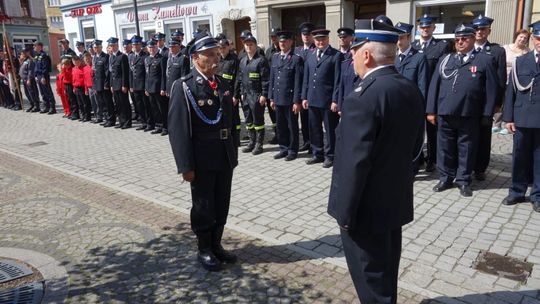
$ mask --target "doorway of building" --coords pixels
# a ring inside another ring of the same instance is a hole
[[[247,17],[234,21],[234,36],[235,46],[237,53],[243,48],[243,44],[241,39],[240,38],[240,33],[245,30],[251,30],[250,21],[252,20],[248,17]]]
[[[13,46],[15,50],[16,53],[18,54],[23,50],[26,48],[33,48],[33,43],[38,40],[38,36],[14,36],[13,39]]]
[[[282,9],[281,11],[282,29],[289,30],[297,34],[296,37],[295,45],[301,45],[301,38],[299,34],[298,26],[304,22],[309,22],[313,23],[317,27],[326,27],[326,9],[324,5],[317,5],[315,6],[309,6],[300,8],[296,8]]]

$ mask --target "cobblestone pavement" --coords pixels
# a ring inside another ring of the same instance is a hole
[[[400,282],[402,298],[415,303],[424,298],[451,303],[540,303],[540,249],[539,238],[540,214],[534,213],[528,203],[504,207],[499,203],[506,195],[510,178],[511,136],[494,135],[492,161],[486,181],[473,183],[474,197],[462,199],[457,189],[434,194],[431,189],[436,182],[436,174],[418,176],[415,186],[415,221],[404,227]],[[189,185],[179,183],[167,138],[133,130],[106,129],[96,125],[69,121],[57,115],[51,116],[9,111],[0,109],[0,149],[4,151],[134,196],[164,207],[185,213],[190,211]],[[228,227],[244,236],[257,238],[280,250],[285,249],[313,258],[310,261],[333,266],[335,271],[346,269],[336,224],[326,213],[327,198],[331,171],[317,166],[306,166],[303,161],[307,156],[303,153],[298,160],[289,163],[271,159],[277,146],[265,145],[266,153],[256,156],[240,154],[240,164],[234,174],[231,208]],[[478,272],[471,268],[481,249],[525,260],[534,264],[532,274],[525,284]]]

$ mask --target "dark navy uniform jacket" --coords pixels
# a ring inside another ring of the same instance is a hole
[[[540,128],[540,70],[536,64],[534,50],[517,58],[514,66],[514,70],[510,73],[510,77],[506,91],[505,101],[503,109],[503,120],[506,122],[514,122],[517,127],[526,128]],[[514,84],[515,76],[516,75],[522,90]],[[527,88],[531,83],[532,81],[532,86]]]
[[[145,89],[146,72],[145,67],[145,58],[149,55],[142,50],[137,56],[135,53],[129,56],[130,76],[130,88],[136,91],[144,91]]]
[[[422,45],[420,40],[416,40],[412,45],[412,47],[422,53],[426,56],[428,73],[428,80],[430,80],[436,68],[440,58],[444,55],[452,52],[452,45],[445,40],[440,40],[433,37],[426,46],[424,50],[422,50]]]
[[[43,76],[46,80],[50,78],[51,64],[51,60],[49,56],[43,51],[40,51],[42,52],[36,54],[34,58],[35,64],[35,76],[41,79]]]
[[[166,59],[158,52],[154,57],[148,55],[145,59],[146,76],[145,89],[148,93],[155,94],[160,94],[162,86],[161,80],[162,82],[162,74],[165,67],[165,63],[164,63]]]
[[[447,115],[461,117],[489,117],[493,115],[494,108],[499,94],[499,86],[493,57],[485,54],[473,52],[465,63],[460,64],[459,59],[456,53],[449,54],[441,59],[431,81],[428,93],[426,114],[430,114]],[[440,73],[441,67],[447,59],[447,63],[443,74],[450,75],[457,72],[457,76],[446,78]]]
[[[250,61],[247,55],[240,60],[237,78],[237,83],[235,95],[238,98],[247,94],[254,94],[266,97],[268,97],[268,88],[270,71],[269,70],[268,62],[265,57],[256,52],[253,58]]]
[[[499,98],[496,105],[500,106],[503,104],[504,91],[506,87],[507,80],[506,61],[506,53],[504,49],[497,44],[488,42],[484,46],[481,51],[482,53],[493,56],[496,67],[498,79],[500,89]]]
[[[189,75],[174,82],[171,92],[170,101],[170,107],[168,115],[168,124],[169,138],[179,174],[194,170],[197,179],[197,171],[218,171],[227,167],[234,168],[238,163],[237,149],[231,136],[233,103],[232,99],[233,95],[228,83],[223,81],[218,75],[214,76],[218,82],[218,96],[216,96],[202,75],[194,67]],[[212,125],[204,122],[196,112],[195,107],[208,119],[213,120],[217,119],[217,113],[221,107],[223,113],[219,123]],[[182,83],[185,82],[195,100],[195,105],[187,100]],[[222,133],[229,135],[222,138],[209,138],[208,136]],[[207,101],[211,99],[211,104]],[[206,134],[206,138],[201,137]],[[229,131],[222,131],[224,129]]]
[[[158,53],[164,57],[164,58],[168,58],[169,52],[169,48],[165,46],[163,48],[159,49]]]
[[[265,56],[268,61],[270,66],[271,66],[271,62],[275,53],[279,53],[280,51],[279,46],[277,46],[272,43],[271,44],[265,51]]]
[[[354,64],[352,58],[344,60],[341,64],[341,71],[340,82],[338,92],[338,109],[341,110],[344,99],[350,94],[361,80],[359,76],[355,74],[354,68]]]
[[[169,51],[169,57],[164,57],[164,61],[166,61],[166,66],[163,72],[161,84],[162,86],[162,90],[167,92],[169,95],[173,82],[190,73],[190,63],[189,58],[184,55],[180,52],[174,56]]]
[[[229,54],[223,59],[220,55],[220,60],[218,64],[218,68],[217,75],[221,76],[223,80],[227,82],[231,88],[234,88],[236,84],[236,79],[238,71],[239,64],[239,60],[237,55],[229,51]]]
[[[117,50],[116,54],[109,56],[110,63],[109,61],[110,70],[109,68],[110,74],[110,80],[111,86],[115,91],[120,90],[124,87],[129,87],[129,65],[127,55]]]
[[[399,56],[396,56],[395,62],[395,66],[399,73],[406,77],[408,79],[417,84],[424,98],[426,97],[428,86],[428,78],[427,61],[426,57],[423,53],[419,53],[417,49],[411,48],[405,57],[400,62]]]
[[[303,60],[305,64],[305,62],[308,54],[316,50],[316,48],[314,44],[312,44],[308,49],[304,49],[304,46],[300,46],[295,48],[294,51],[295,54],[300,56]]]
[[[329,45],[319,61],[317,59],[317,49],[309,53],[304,64],[303,88],[301,96],[302,100],[308,100],[309,106],[321,108],[330,108],[331,102],[333,101],[338,102],[338,91],[340,76],[341,63],[343,60],[343,54]]]
[[[78,55],[82,63],[83,62],[84,64],[84,57],[86,53],[90,53],[86,50],[83,51],[83,52]]]
[[[69,48],[66,50],[65,51],[62,47],[61,52],[61,57],[66,55],[70,55],[72,58],[76,56],[77,56],[76,52],[70,48]]]
[[[293,54],[292,49],[285,57],[285,59],[281,60],[281,53],[277,53],[273,55],[272,64],[270,71],[269,94],[269,99],[274,100],[275,104],[279,106],[289,106],[295,103],[301,103],[300,95],[302,86],[303,76],[303,62],[300,56]]]
[[[341,119],[336,130],[336,146],[332,179],[329,197],[328,213],[335,218],[340,226],[349,226],[350,230],[366,233],[378,233],[396,229],[413,220],[413,159],[422,143],[418,139],[423,131],[424,112],[422,95],[416,85],[398,73],[392,65],[374,71],[366,76],[355,90],[344,100]],[[392,191],[388,190],[388,185],[392,185]]]
[[[92,77],[93,81],[93,90],[100,92],[106,89],[110,89],[109,78],[109,55],[103,52],[98,55],[94,55],[92,59],[92,65],[93,73]]]

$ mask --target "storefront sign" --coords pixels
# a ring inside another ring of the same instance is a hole
[[[101,14],[102,12],[101,4],[95,4],[97,5],[88,6],[85,8],[80,8],[71,10],[71,17],[81,17],[85,15],[90,15]]]
[[[198,8],[196,5],[186,6],[181,6],[177,4],[175,7],[162,8],[158,6],[153,7],[150,11],[139,12],[138,17],[139,21],[151,21],[167,19],[179,17],[190,16],[194,16],[198,14]],[[131,23],[135,21],[135,14],[132,10],[127,12],[126,16],[126,20]]]

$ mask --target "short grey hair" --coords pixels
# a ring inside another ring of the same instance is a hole
[[[396,53],[396,48],[397,48],[395,43],[375,42],[370,42],[365,44],[362,48],[364,50],[369,50],[373,57],[375,62],[378,66],[380,65],[393,64],[395,59]]]

